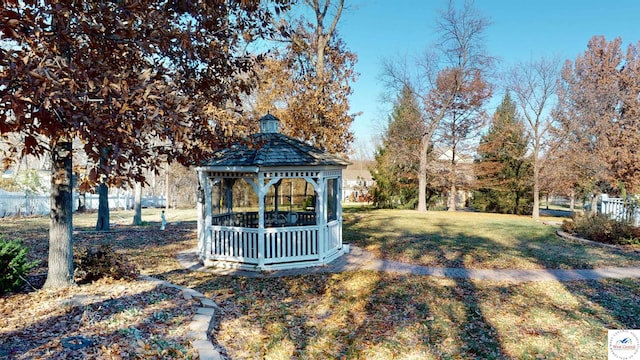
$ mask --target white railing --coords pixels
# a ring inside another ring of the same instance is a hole
[[[257,266],[270,266],[293,263],[318,262],[322,261],[325,256],[335,255],[341,248],[341,234],[339,221],[334,221],[322,229],[318,226],[275,227],[263,229],[213,225],[209,227],[209,243],[205,243],[206,260],[223,261],[242,265]],[[264,254],[258,253],[261,248]],[[319,236],[322,230],[324,236]]]
[[[633,200],[626,200],[622,198],[611,198],[603,195],[600,202],[599,213],[607,215],[614,220],[628,222],[637,227],[640,223],[640,210],[637,201]]]
[[[314,260],[319,260],[319,251],[318,226],[305,226],[303,227],[293,227],[271,228],[265,229],[265,264]]]
[[[28,216],[29,215],[41,215],[48,214],[50,210],[50,198],[48,194],[44,195],[39,194],[19,193],[4,193],[0,195],[0,218],[9,216],[20,215]]]
[[[257,229],[242,228],[238,227],[212,226],[210,228],[211,237],[210,256],[212,260],[234,261],[257,265],[258,263],[258,233]]]

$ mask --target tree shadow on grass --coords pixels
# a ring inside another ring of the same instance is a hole
[[[221,322],[211,337],[238,357],[313,358],[389,358],[395,356],[414,356],[430,358],[508,358],[513,350],[505,345],[505,336],[525,341],[558,338],[566,340],[557,327],[565,324],[538,325],[533,322],[536,313],[562,314],[578,323],[582,321],[582,313],[555,299],[516,300],[528,296],[529,285],[507,284],[496,285],[456,278],[451,280],[417,276],[358,271],[339,274],[316,274],[279,278],[247,278],[236,276],[200,276],[186,282],[218,303],[222,308]],[[548,260],[549,245],[546,236],[532,237],[514,236],[513,246],[506,246],[486,236],[467,236],[442,222],[438,234],[439,238],[428,246],[424,244],[425,235],[408,231],[396,234],[395,242],[377,244],[383,254],[404,248],[404,257],[410,254],[418,261],[425,252],[432,252],[439,266],[467,268],[468,264],[485,264],[492,253],[501,252],[527,259],[532,266],[547,267],[550,263],[562,268],[577,263],[566,258],[573,254],[580,258],[590,256],[586,249],[576,251],[554,260]],[[586,321],[623,326],[637,326],[631,316],[624,313],[637,314],[640,305],[624,306],[623,297],[637,295],[638,281],[613,288],[600,281],[591,286],[586,282],[566,283],[566,288],[580,301],[591,301],[594,305],[586,304],[580,308],[594,313],[585,317]],[[503,298],[494,304],[507,306],[516,323],[497,325],[492,309],[487,308],[496,292]],[[368,229],[352,229],[349,242],[369,244],[379,238],[365,239],[373,235]],[[470,251],[459,243],[461,237],[477,245]],[[532,345],[529,355],[550,355]],[[345,221],[345,227],[358,225],[358,217]],[[597,292],[613,290],[617,295],[604,297]],[[177,271],[165,274],[169,277],[185,274]],[[516,334],[509,335],[506,329],[515,328]],[[519,229],[507,229],[517,234]]]
[[[605,280],[577,281],[565,283],[565,288],[575,296],[582,299],[581,312],[597,319],[608,329],[640,329],[640,296],[640,280],[636,279],[609,279]],[[606,316],[602,316],[603,312]]]
[[[227,349],[231,358],[323,358],[328,359],[351,358],[381,359],[395,357],[415,357],[505,358],[498,335],[482,313],[474,286],[466,280],[448,281],[427,277],[371,271],[357,271],[333,274],[313,274],[289,277],[248,278],[236,276],[221,276],[201,277],[191,284],[223,307],[220,322],[211,337],[220,345]]]
[[[156,285],[149,290],[122,296],[105,298],[105,294],[77,294],[69,299],[58,301],[54,315],[35,320],[26,318],[21,324],[16,324],[13,330],[3,331],[0,340],[0,357],[4,359],[21,359],[44,358],[75,359],[97,358],[111,354],[115,357],[139,356],[146,351],[150,354],[166,353],[163,358],[183,359],[192,350],[186,338],[179,341],[171,336],[169,330],[177,324],[185,323],[180,317],[191,317],[195,303],[180,298],[178,306],[174,299],[180,295],[178,290]],[[69,341],[75,337],[88,346],[75,348],[64,346],[65,341],[71,345],[77,345],[79,341]]]
[[[453,267],[474,268],[526,268],[570,269],[576,268],[587,269],[608,266],[619,266],[623,264],[640,265],[640,255],[632,252],[614,251],[578,243],[569,242],[555,235],[555,227],[526,222],[516,218],[512,221],[502,219],[494,224],[484,223],[475,230],[468,220],[463,229],[453,221],[436,220],[427,227],[409,225],[405,227],[396,224],[396,220],[405,218],[409,215],[405,212],[382,219],[374,215],[372,220],[364,213],[350,214],[343,223],[343,236],[345,240],[372,251],[381,258],[418,264],[428,266],[444,266],[451,265],[451,259],[459,259]]]

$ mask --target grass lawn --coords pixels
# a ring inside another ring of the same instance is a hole
[[[110,219],[123,219],[116,231],[105,234],[82,230],[93,225],[89,215],[75,216],[77,245],[109,243],[141,267],[141,272],[201,291],[222,307],[211,337],[231,359],[478,359],[554,359],[606,359],[607,329],[640,328],[640,280],[512,283],[400,275],[366,271],[258,279],[183,271],[175,259],[176,252],[196,246],[194,213],[167,214],[170,223],[167,231],[159,231],[159,211],[148,209],[142,217],[150,224],[136,229],[128,225],[129,213],[115,212]],[[0,358],[85,358],[82,353],[63,352],[60,343],[62,337],[79,334],[91,337],[98,344],[83,350],[93,358],[187,358],[195,355],[189,352],[184,328],[192,305],[174,292],[150,287],[146,282],[103,281],[60,292],[32,291],[0,297]],[[554,228],[521,217],[472,213],[459,213],[345,209],[344,238],[383,257],[426,265],[475,268],[583,268],[640,264],[639,254],[564,242],[553,235]],[[0,220],[1,231],[11,237],[20,237],[32,248],[31,257],[46,260],[47,219]],[[81,295],[97,300],[89,305],[69,303]]]
[[[492,269],[591,268],[610,266],[640,266],[640,255],[632,251],[612,251],[608,248],[569,242],[556,236],[557,227],[546,225],[542,222],[560,222],[560,218],[543,218],[541,223],[534,223],[530,217],[484,213],[435,211],[423,213],[407,210],[369,210],[361,208],[346,208],[344,216],[343,241],[356,244],[376,254],[378,257],[430,266]]]

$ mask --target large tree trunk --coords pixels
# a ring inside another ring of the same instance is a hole
[[[457,175],[457,168],[455,156],[456,154],[454,146],[452,149],[452,160],[450,164],[450,172],[449,177],[450,187],[448,201],[448,211],[455,212],[456,210],[457,186],[456,187]]]
[[[601,195],[596,192],[595,191],[592,195],[591,202],[591,207],[589,212],[589,216],[593,217],[597,215],[598,212],[597,208],[598,202],[600,196]]]
[[[108,190],[108,186],[103,181],[98,187],[99,200],[98,215],[96,226],[95,230],[100,231],[109,231],[109,207]]]
[[[450,186],[448,201],[448,211],[452,211],[455,212],[456,210],[456,200],[457,190],[455,182],[452,182]]]
[[[137,183],[135,184],[134,195],[134,212],[135,210],[133,221],[133,225],[142,225],[142,221],[141,210],[142,208],[141,203],[142,191],[142,187],[141,183]]]
[[[73,248],[72,225],[72,142],[65,140],[52,140],[52,151],[51,170],[52,175],[51,180],[50,201],[51,199],[50,220],[48,266],[47,278],[44,286],[46,288],[61,288],[73,285]]]
[[[78,199],[78,203],[77,212],[82,212],[86,211],[86,192],[83,191],[79,193]]]
[[[575,190],[572,189],[570,195],[570,211],[573,213],[575,210]]]
[[[539,196],[540,191],[539,180],[539,161],[536,154],[534,154],[534,164],[533,187],[533,204],[532,217],[534,221],[539,221],[539,211],[540,207]],[[535,147],[534,151],[538,151],[538,147]]]
[[[427,212],[426,199],[426,180],[428,165],[428,152],[430,141],[431,134],[427,134],[422,136],[421,143],[421,148],[419,169],[418,180],[419,189],[418,200],[418,212]]]
[[[545,195],[546,204],[545,205],[546,210],[549,210],[549,206],[550,198],[548,191]]]

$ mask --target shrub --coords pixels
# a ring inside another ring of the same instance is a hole
[[[139,274],[139,269],[135,264],[130,262],[122,255],[115,252],[111,246],[107,245],[102,245],[95,248],[83,248],[78,251],[74,261],[75,269],[75,281],[79,283],[85,283],[97,280],[104,277],[110,277],[114,279],[124,279],[131,280],[136,278]]]
[[[640,244],[640,229],[629,224],[617,221],[598,213],[597,215],[588,217],[575,217],[573,221],[575,229],[572,231],[580,236],[594,241],[611,244],[621,245]],[[564,231],[564,222],[563,229]]]
[[[2,237],[0,237],[0,294],[6,293],[19,288],[26,280],[26,276],[29,272],[38,262],[28,262],[26,256],[28,249],[22,245],[21,241],[15,240],[6,240]]]
[[[576,224],[574,220],[572,219],[564,219],[561,225],[561,230],[568,233],[574,234],[576,231]]]

